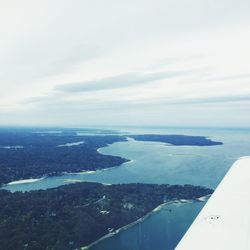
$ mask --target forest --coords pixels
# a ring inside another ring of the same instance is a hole
[[[43,176],[58,175],[64,172],[80,172],[84,170],[94,170],[112,167],[120,165],[128,160],[117,156],[105,155],[99,153],[97,149],[119,141],[126,141],[126,137],[118,135],[86,135],[80,136],[73,130],[63,130],[63,133],[48,133],[45,129],[44,133],[37,133],[31,130],[25,130],[7,129],[9,130],[0,129],[0,185],[16,180],[41,177]],[[68,143],[80,142],[81,140],[83,143],[76,146],[62,146]]]
[[[16,250],[16,249],[35,250],[65,250],[78,249],[95,241],[103,236],[139,219],[161,204],[168,201],[183,199],[195,199],[212,193],[212,190],[202,187],[187,185],[181,186],[177,185],[137,184],[103,185],[102,184],[85,182],[83,183],[71,184],[52,189],[27,192],[24,193],[20,192],[11,193],[0,189],[0,243],[1,249]]]

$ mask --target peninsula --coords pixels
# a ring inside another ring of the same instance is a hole
[[[153,134],[145,134],[141,135],[129,135],[129,137],[135,139],[133,140],[142,141],[146,141],[161,142],[169,144],[176,146],[213,146],[220,145],[224,144],[222,142],[214,141],[204,136],[200,136],[180,135],[171,135]]]
[[[73,130],[68,130],[56,131],[44,130],[40,132],[35,132],[31,130],[18,130],[12,129],[6,130],[0,129],[0,185],[19,180],[40,178],[46,176],[59,175],[66,172],[71,173],[85,171],[91,171],[101,169],[109,168],[120,165],[129,160],[116,156],[108,155],[104,155],[98,152],[98,148],[104,147],[115,142],[126,141],[126,137],[118,135],[78,135],[77,131]]]

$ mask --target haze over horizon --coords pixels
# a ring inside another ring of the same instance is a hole
[[[249,13],[250,2],[246,0],[197,1],[199,0],[180,1],[167,0],[89,1],[83,0],[25,1],[10,0],[0,2],[0,24],[2,36],[0,42],[0,126],[12,125],[55,126],[98,126],[131,125],[144,126],[148,125],[167,126],[236,126],[249,127],[250,121],[250,17]]]

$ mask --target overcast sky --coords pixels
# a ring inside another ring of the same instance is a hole
[[[99,126],[123,125],[234,126],[250,126],[250,0],[244,0],[90,0],[0,0],[0,125],[20,125]]]

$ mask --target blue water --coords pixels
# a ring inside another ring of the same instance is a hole
[[[135,134],[142,133],[201,135],[207,136],[214,140],[223,142],[223,145],[206,147],[184,146],[167,146],[162,143],[156,142],[142,142],[131,140],[124,142],[115,143],[104,148],[100,149],[100,153],[120,156],[133,161],[112,169],[88,174],[73,174],[47,178],[34,183],[14,185],[7,186],[6,189],[13,191],[22,191],[55,187],[76,181],[93,181],[105,183],[130,183],[134,182],[147,183],[192,184],[205,186],[215,188],[219,183],[230,167],[237,158],[246,155],[250,155],[250,130],[246,129],[226,129],[158,128],[125,128],[121,130]],[[111,238],[105,240],[92,248],[95,250],[102,249],[113,250],[142,250],[146,249],[161,250],[169,250],[174,248],[194,219],[204,204],[199,202],[179,205],[173,205],[173,212],[169,214],[168,209],[164,209],[154,214],[141,223]]]
[[[192,202],[194,203],[179,204],[175,204],[166,206],[156,213],[155,213],[149,217],[144,221],[135,225],[127,230],[113,236],[92,247],[91,246],[91,250],[127,250],[134,249],[143,250],[174,249],[177,244],[182,236],[189,227],[192,222],[195,218],[198,213],[205,204],[204,202]]]

